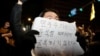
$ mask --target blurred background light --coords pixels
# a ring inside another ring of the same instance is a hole
[[[26,28],[25,27],[21,28],[24,30],[22,31],[26,31]]]
[[[79,12],[80,10],[82,13],[83,9],[84,8],[79,8]]]
[[[71,16],[73,16],[77,14],[76,10],[77,12],[77,9],[75,8],[73,8],[70,13],[71,13]]]
[[[28,18],[29,23],[32,19],[30,18]]]
[[[96,0],[99,2],[100,2],[100,0]]]

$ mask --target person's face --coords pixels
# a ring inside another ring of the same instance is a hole
[[[9,28],[10,27],[10,23],[9,22],[5,22],[4,27],[5,28]]]
[[[51,11],[49,11],[45,13],[43,17],[45,18],[58,20],[59,18],[57,14]]]

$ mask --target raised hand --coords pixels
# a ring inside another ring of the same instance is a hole
[[[27,1],[28,0],[18,0],[17,4],[21,5]]]
[[[17,4],[20,5],[22,5],[23,4],[21,0],[18,0]]]

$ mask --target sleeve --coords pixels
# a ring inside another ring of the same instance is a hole
[[[12,10],[11,15],[11,19],[10,17],[11,24],[12,32],[15,37],[18,37],[24,34],[25,34],[23,30],[22,31],[21,20],[21,15],[22,9],[22,5],[15,4],[15,5]]]
[[[17,48],[20,48],[17,50],[22,50],[22,51],[18,53],[24,54],[23,56],[28,53],[25,52],[26,50],[27,52],[30,51],[30,49],[35,47],[36,39],[34,35],[34,34],[38,34],[40,33],[34,30],[30,30],[30,31],[26,33],[22,30],[21,21],[21,15],[22,9],[22,5],[15,4],[15,6],[14,6],[12,11],[11,14],[11,19],[10,17],[11,25],[12,33],[13,33],[15,40],[15,46],[16,44]],[[27,49],[28,49],[29,50],[27,50]],[[22,52],[23,52],[24,53],[22,53]]]

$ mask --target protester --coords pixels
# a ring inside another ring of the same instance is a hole
[[[16,51],[16,56],[32,56],[31,52],[32,51],[30,50],[35,48],[36,40],[35,36],[33,35],[38,34],[39,34],[39,32],[35,30],[31,30],[26,33],[22,30],[21,22],[21,18],[22,6],[23,3],[27,1],[25,0],[18,0],[18,1],[15,5],[12,11],[11,16],[11,20],[10,18],[11,25],[12,33],[14,37],[16,50],[15,53]]]
[[[0,21],[1,25],[0,23],[0,56],[8,56],[6,55],[11,56],[13,56],[14,46],[14,42],[12,34],[10,27],[10,22],[8,20],[2,19]]]

